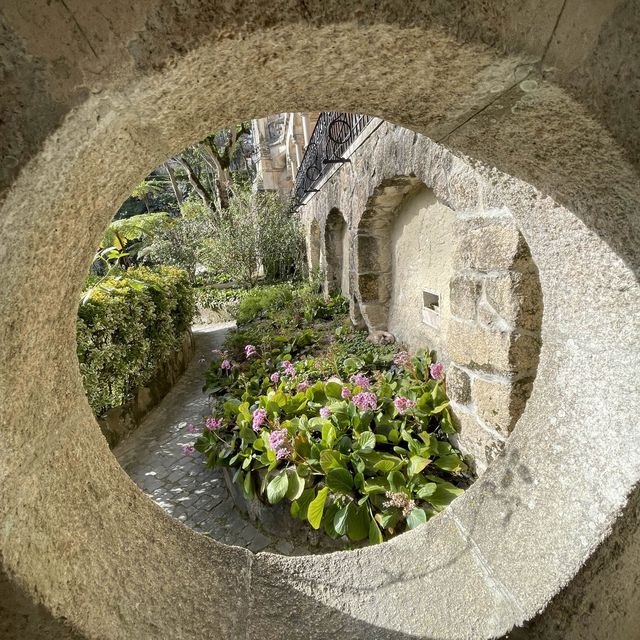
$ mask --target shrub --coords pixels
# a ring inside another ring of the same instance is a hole
[[[79,307],[77,326],[77,353],[86,393],[94,413],[100,415],[110,408],[125,403],[134,390],[149,381],[158,365],[165,361],[179,345],[182,336],[190,325],[194,310],[193,296],[187,274],[182,270],[170,267],[149,268],[139,267],[127,271],[123,276],[107,278],[86,302]]]

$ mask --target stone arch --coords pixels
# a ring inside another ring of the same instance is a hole
[[[222,638],[348,635],[354,638],[488,638],[502,635],[546,607],[552,599],[578,602],[585,574],[598,596],[583,618],[559,616],[550,627],[557,637],[597,637],[598,630],[632,639],[638,566],[584,563],[599,546],[598,559],[616,558],[617,531],[624,531],[624,551],[638,549],[638,510],[621,511],[630,495],[636,505],[640,460],[636,425],[637,333],[633,313],[638,307],[638,199],[636,113],[637,78],[613,85],[609,81],[638,51],[616,35],[637,25],[632,2],[611,2],[582,26],[579,7],[542,2],[533,15],[519,4],[504,4],[488,13],[484,2],[469,2],[462,15],[453,3],[420,2],[413,12],[398,0],[367,8],[350,1],[329,5],[240,4],[228,13],[206,3],[98,3],[91,0],[73,14],[61,3],[2,7],[2,34],[11,68],[2,98],[0,190],[3,286],[0,292],[1,555],[3,623],[9,636],[21,633],[13,604],[23,597],[39,609],[37,628],[26,633],[47,637],[59,624],[83,638],[209,637],[213,626]],[[284,558],[221,545],[185,529],[143,496],[113,460],[84,398],[74,351],[77,296],[93,250],[115,207],[150,168],[209,131],[250,116],[290,109],[323,108],[338,101],[343,110],[379,114],[437,139],[418,160],[435,178],[441,165],[461,170],[460,155],[476,159],[468,181],[439,185],[439,196],[457,210],[460,201],[490,212],[498,200],[509,207],[539,267],[545,306],[538,377],[517,431],[481,479],[440,517],[382,546],[312,558]]]
[[[319,223],[316,219],[313,219],[310,224],[307,242],[307,248],[309,269],[313,273],[320,269],[321,239],[321,235]]]
[[[325,222],[324,242],[326,267],[325,272],[325,291],[327,295],[333,295],[339,293],[349,296],[349,242],[348,227],[344,217],[340,210],[333,208],[329,213]]]
[[[392,251],[391,232],[395,215],[404,199],[418,191],[421,184],[419,179],[414,176],[397,176],[383,181],[368,199],[357,230],[357,264],[358,300],[361,314],[370,331],[387,331],[392,284]]]

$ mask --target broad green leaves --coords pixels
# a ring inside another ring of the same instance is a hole
[[[310,525],[317,530],[320,526],[326,501],[329,491],[328,487],[325,487],[320,490],[315,498],[309,504],[307,512],[307,518]]]
[[[286,471],[283,470],[270,481],[267,486],[267,497],[270,504],[275,504],[281,501],[287,493],[289,481]]]

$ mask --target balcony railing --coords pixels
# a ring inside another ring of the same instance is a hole
[[[317,186],[334,165],[348,162],[343,156],[369,123],[374,119],[370,116],[337,112],[322,112],[315,126],[296,177],[294,196],[294,208],[299,207],[309,195],[317,191]]]

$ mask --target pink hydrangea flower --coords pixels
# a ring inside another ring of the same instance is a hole
[[[298,384],[296,388],[297,392],[302,393],[309,389],[311,385],[308,380],[303,380]]]
[[[348,400],[352,397],[352,393],[349,389],[348,387],[343,387],[341,391],[341,397]]]
[[[222,370],[229,370],[233,367],[228,359],[224,359],[221,364],[220,367]]]
[[[287,360],[281,362],[281,366],[284,370],[284,374],[290,377],[295,376],[296,372],[295,368],[291,362]]]
[[[190,433],[196,433],[198,432],[198,428],[193,424],[191,424],[191,423],[187,425],[187,431]]]
[[[377,397],[375,393],[371,392],[362,392],[353,396],[353,401],[356,406],[361,410],[375,410],[377,403]]]
[[[400,351],[395,354],[393,360],[394,364],[400,367],[408,367],[411,363],[411,358],[410,354],[406,351]]]
[[[357,386],[360,386],[364,390],[370,390],[371,384],[367,376],[363,374],[359,373],[354,375],[350,378],[351,383]]]
[[[399,414],[402,415],[409,409],[415,406],[415,402],[409,398],[402,396],[398,396],[394,401],[394,405]]]
[[[322,407],[319,412],[321,417],[324,419],[328,419],[332,414],[331,408],[327,407]]]
[[[247,359],[251,357],[256,355],[257,353],[256,347],[253,345],[248,344],[244,347],[245,355]]]
[[[291,445],[288,438],[288,431],[284,428],[279,430],[275,430],[269,434],[269,446],[276,454],[276,459],[279,460],[289,458],[291,454]]]
[[[441,362],[437,362],[429,365],[429,369],[431,377],[436,380],[440,380],[443,378],[444,370],[444,366]]]
[[[253,412],[252,427],[255,432],[259,433],[267,419],[267,411],[263,408],[258,408]]]
[[[280,374],[277,372],[275,372],[271,374],[270,379],[272,383],[277,384],[278,384],[280,379]]]
[[[191,455],[195,452],[195,448],[193,443],[187,443],[182,446],[183,453],[187,455]]]
[[[210,417],[206,419],[205,426],[208,430],[215,430],[219,429],[222,425],[223,423],[223,419],[221,418],[217,419],[212,417]]]

